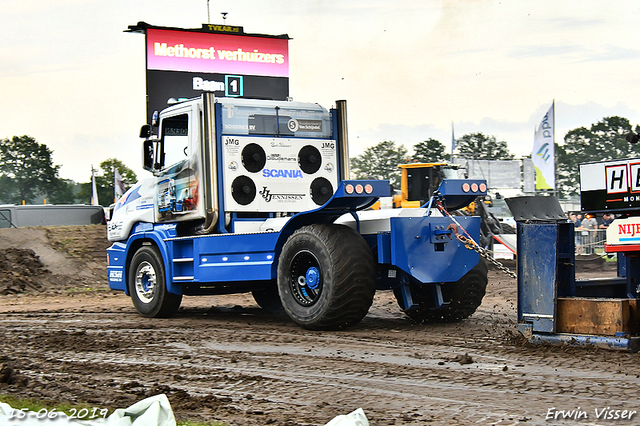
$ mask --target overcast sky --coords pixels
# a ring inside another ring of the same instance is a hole
[[[386,139],[410,147],[428,138],[438,139],[450,149],[452,122],[456,137],[477,131],[506,141],[517,156],[531,153],[534,131],[555,98],[556,106],[556,141],[561,142],[567,130],[590,125],[612,114],[628,118],[634,126],[640,122],[640,2],[636,0],[597,1],[593,0],[457,0],[209,0],[210,23],[223,23],[221,12],[228,12],[226,24],[242,26],[247,33],[289,34],[290,94],[294,100],[316,102],[328,108],[338,99],[347,99],[352,156]],[[142,177],[140,127],[145,121],[145,84],[144,35],[124,33],[127,26],[142,21],[159,26],[197,28],[208,21],[206,0],[1,0],[0,5],[0,138],[28,134],[54,151],[54,164],[61,165],[60,176],[80,182],[90,181],[91,168],[108,158],[118,158]]]

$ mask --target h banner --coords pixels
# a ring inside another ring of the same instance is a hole
[[[552,105],[535,131],[532,155],[532,160],[536,174],[536,189],[555,189],[555,158],[554,135],[554,102]]]

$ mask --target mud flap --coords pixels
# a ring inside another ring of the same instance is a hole
[[[406,282],[400,286],[400,290],[402,299],[405,313],[406,312],[414,311],[420,307],[420,305],[414,301],[411,292],[411,287]],[[433,304],[432,308],[436,309],[448,306],[450,302],[445,302],[443,296],[442,292],[442,288],[440,284],[433,284],[429,286],[432,292],[432,296]]]
[[[413,301],[411,293],[410,287],[406,282],[400,286],[401,295],[404,307],[405,307],[404,311],[413,311],[418,309],[419,305]]]

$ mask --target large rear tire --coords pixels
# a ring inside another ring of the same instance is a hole
[[[398,303],[408,316],[418,322],[455,322],[467,318],[473,314],[481,304],[486,291],[488,270],[485,259],[480,258],[479,263],[457,282],[449,285],[443,289],[443,300],[450,303],[440,308],[433,308],[434,304],[433,295],[430,289],[413,284],[410,285],[412,300],[418,305],[418,309],[405,310],[402,296],[399,289],[394,291]]]
[[[161,255],[155,246],[142,246],[134,255],[130,264],[128,280],[129,292],[136,310],[143,316],[152,318],[163,317],[169,317],[175,314],[179,308],[182,300],[182,295],[178,295],[168,292],[166,288],[166,276]]]
[[[343,225],[314,224],[298,229],[286,242],[279,257],[278,272],[278,288],[283,307],[292,320],[304,328],[322,330],[343,328],[359,322],[367,313],[373,301],[376,279],[376,269],[371,250],[363,237],[354,230]]]

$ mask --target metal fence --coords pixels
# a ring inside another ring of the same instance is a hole
[[[575,229],[575,245],[576,249],[575,251],[576,255],[604,254],[604,246],[606,239],[606,229],[585,230],[581,229]]]
[[[579,229],[575,229],[575,255],[590,255],[594,254],[601,255],[605,254],[604,249],[606,238],[606,229],[585,230]],[[491,253],[496,259],[514,259],[515,257],[513,252],[505,246],[494,241]]]

